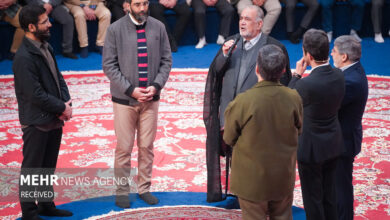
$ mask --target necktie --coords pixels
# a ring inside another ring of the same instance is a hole
[[[251,42],[249,41],[244,41],[244,48],[245,50],[249,50],[251,47]]]

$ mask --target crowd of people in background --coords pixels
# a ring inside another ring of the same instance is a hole
[[[172,52],[176,52],[180,41],[191,16],[191,6],[193,11],[195,31],[199,40],[194,48],[201,49],[207,44],[205,36],[206,26],[206,8],[215,7],[221,17],[217,39],[216,43],[222,45],[229,35],[232,21],[236,12],[240,14],[245,6],[254,5],[260,7],[265,11],[264,23],[262,33],[269,35],[278,19],[282,9],[281,3],[286,6],[286,26],[287,38],[294,44],[299,43],[304,33],[310,26],[315,15],[320,12],[322,28],[327,34],[330,43],[333,37],[333,6],[337,0],[150,0],[150,15],[159,20],[165,25],[167,31]],[[18,16],[20,9],[27,4],[40,4],[44,6],[48,15],[62,26],[62,55],[68,58],[75,59],[79,58],[72,51],[74,27],[76,28],[80,50],[80,58],[88,57],[89,48],[94,48],[95,52],[102,53],[106,32],[108,26],[128,13],[124,7],[124,0],[5,0],[0,3],[0,19],[10,23],[16,29],[10,52],[9,59],[12,59],[22,40],[24,32],[20,27]],[[361,29],[366,0],[347,0],[352,8],[352,14],[350,35],[361,41],[358,33]],[[381,30],[384,0],[372,0],[371,16],[373,28],[375,34],[374,39],[379,44],[384,42]],[[87,21],[98,20],[98,29],[95,47],[88,47],[88,36]],[[307,9],[298,27],[294,27],[295,21],[295,10],[298,2],[304,4]],[[178,18],[173,30],[169,27],[165,14],[165,10],[172,10]]]

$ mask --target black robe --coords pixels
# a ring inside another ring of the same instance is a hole
[[[207,202],[215,202],[224,200],[227,197],[222,197],[221,177],[220,156],[224,156],[227,155],[227,161],[229,161],[231,154],[226,152],[226,148],[222,146],[223,142],[221,132],[219,114],[220,101],[222,88],[222,82],[226,69],[229,65],[230,59],[227,59],[221,71],[217,72],[215,68],[216,57],[222,52],[222,47],[221,47],[210,66],[206,82],[204,97],[203,118],[205,125],[207,134],[206,143],[206,153],[207,175]],[[287,57],[286,73],[282,77],[280,81],[283,85],[287,85],[291,79],[291,73],[288,55],[287,51],[281,43],[273,38],[266,35],[266,44],[274,44],[282,48]],[[238,34],[230,37],[226,40],[237,39]],[[226,177],[228,179],[228,172]]]

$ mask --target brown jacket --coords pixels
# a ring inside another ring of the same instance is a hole
[[[303,108],[301,99],[299,95],[296,91],[283,86],[282,84],[268,81],[263,81],[258,83],[252,88],[237,96],[228,106],[225,112],[225,129],[223,138],[227,144],[233,146],[231,185],[230,190],[239,197],[255,202],[274,200],[280,200],[292,194],[295,183],[295,177],[296,155],[298,144],[298,136],[301,132]]]

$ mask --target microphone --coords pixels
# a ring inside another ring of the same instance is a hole
[[[239,34],[235,37],[235,38],[233,43],[231,47],[229,49],[227,53],[227,57],[228,57],[230,58],[232,54],[233,50],[236,46],[241,37]]]

